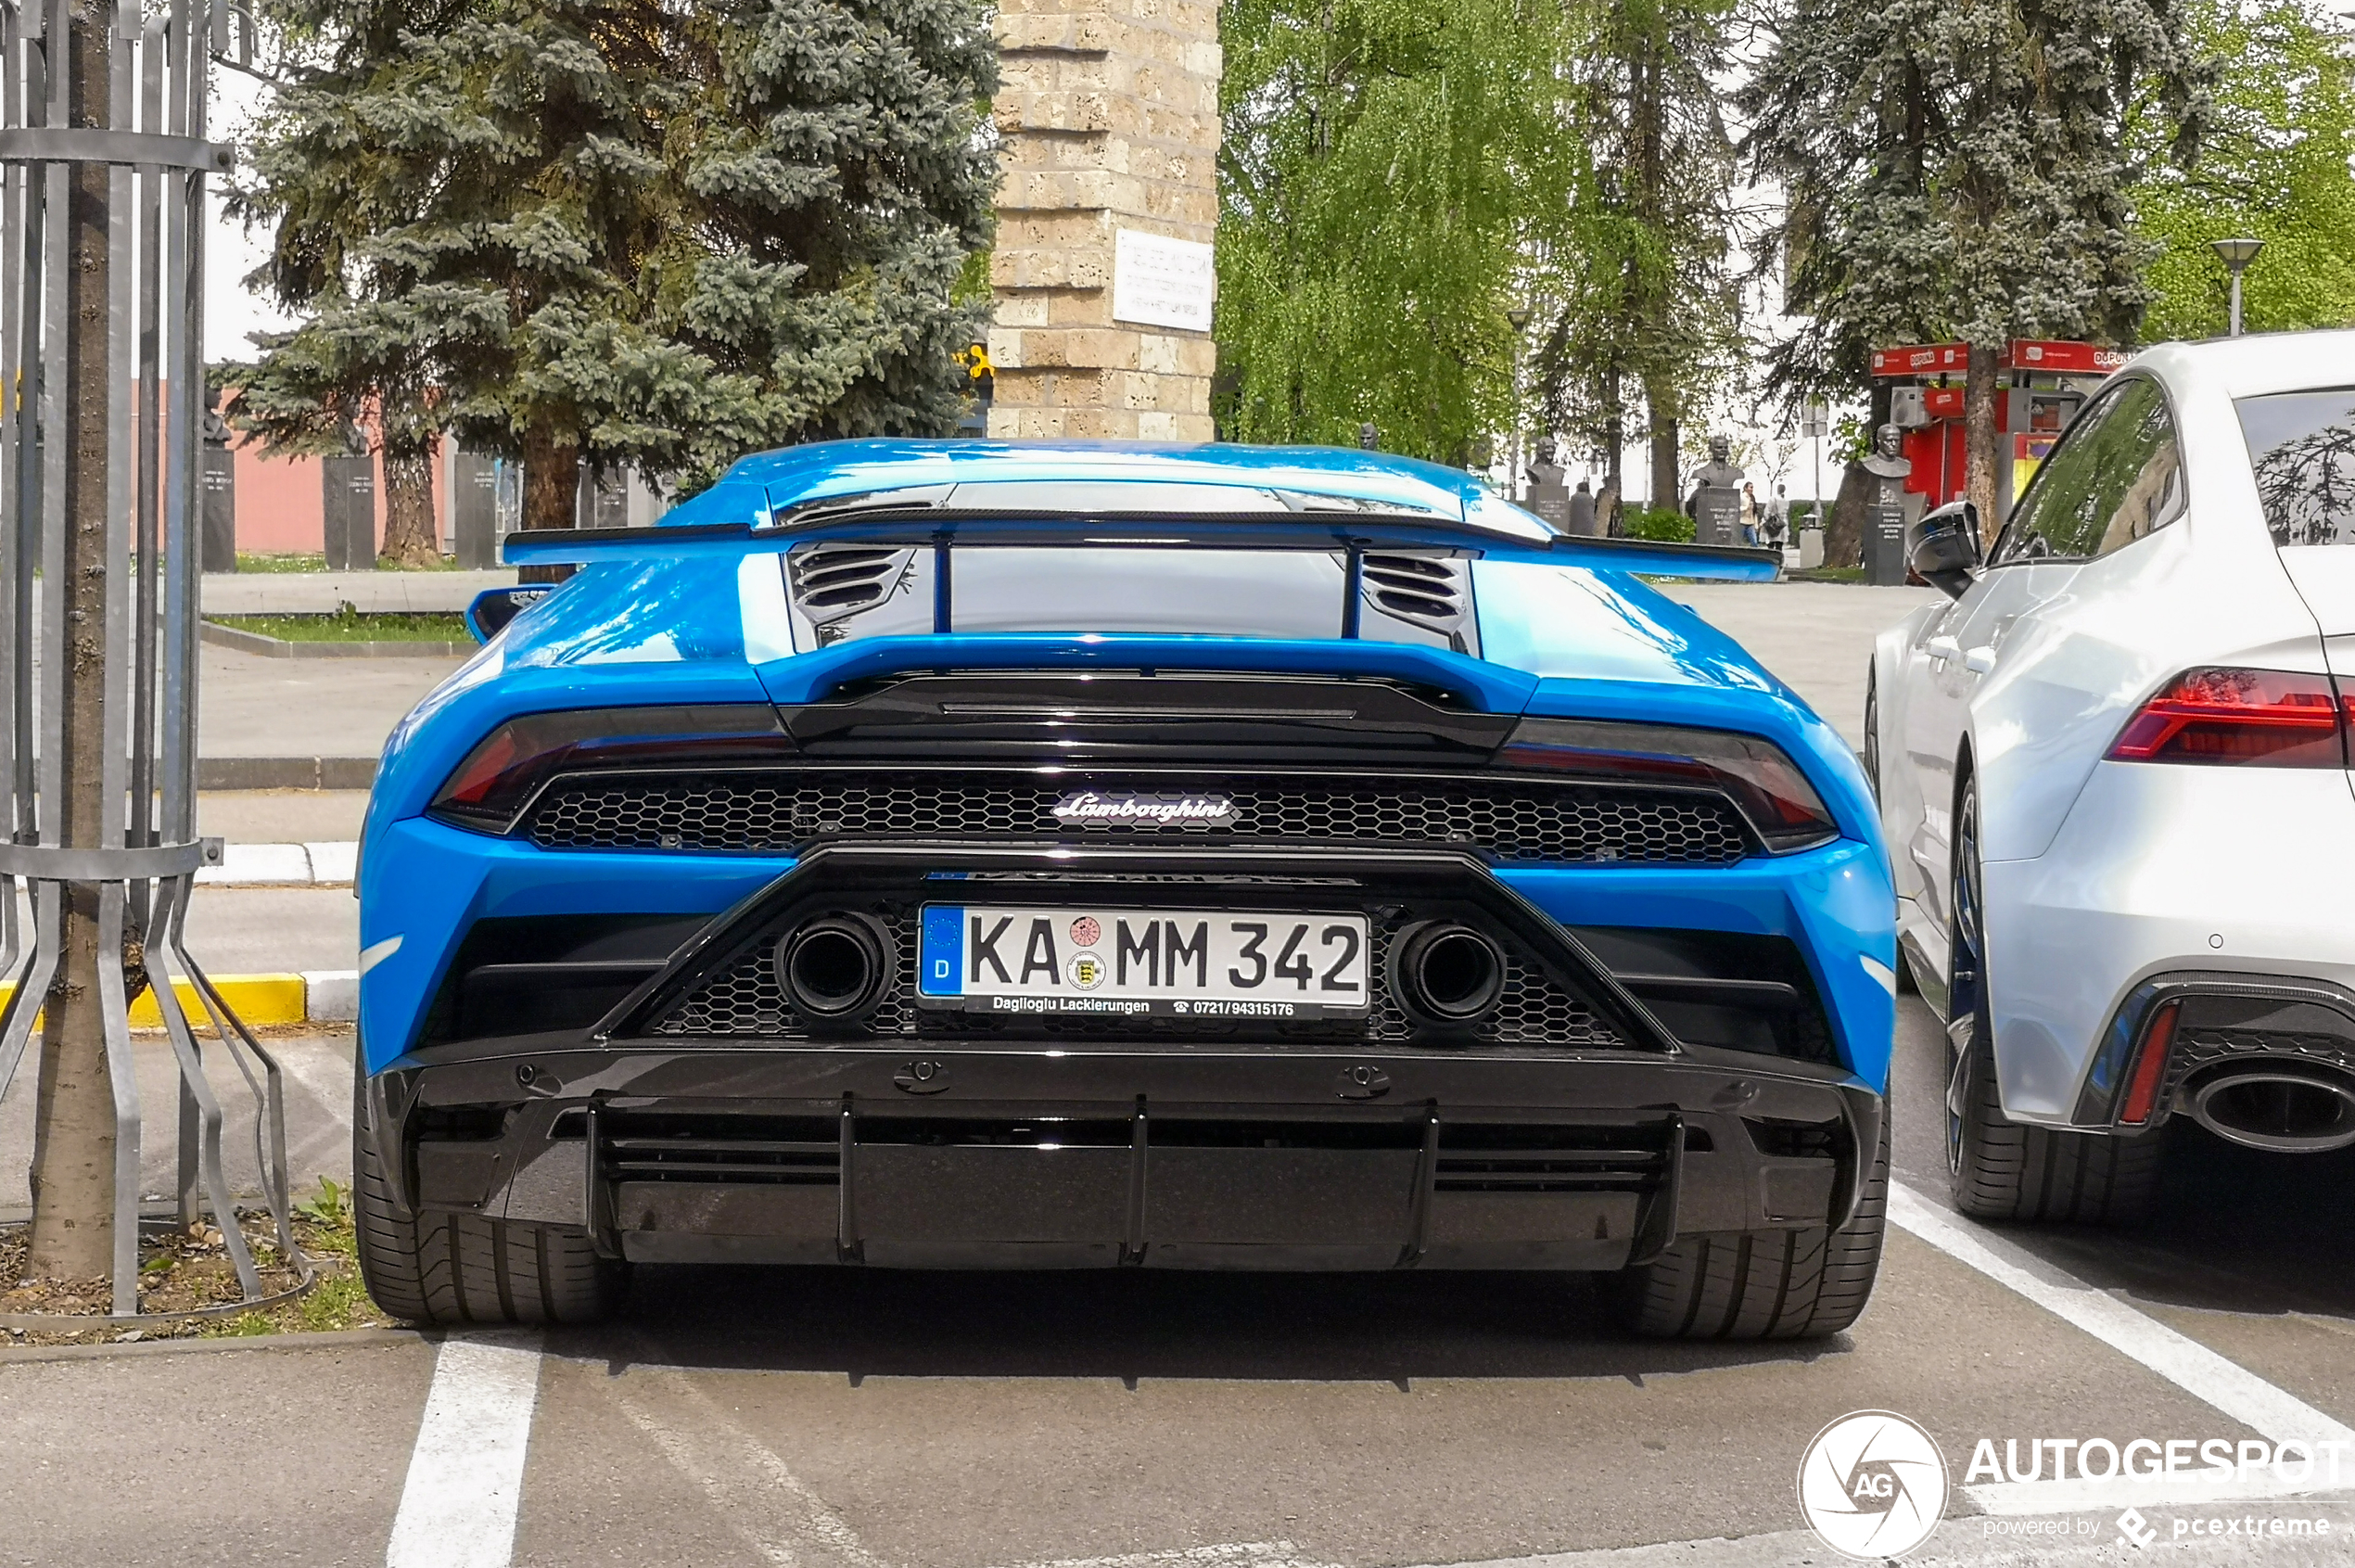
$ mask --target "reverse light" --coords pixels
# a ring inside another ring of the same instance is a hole
[[[2242,766],[2341,768],[2349,766],[2349,729],[2355,724],[2355,694],[2343,702],[2329,675],[2261,669],[2209,668],[2184,671],[2147,701],[2126,724],[2107,755],[2110,760]]]
[[[2148,1026],[2128,1084],[2119,1117],[2121,1126],[2141,1126],[2147,1123],[2156,1104],[2180,1010],[2180,1002],[2168,1002],[2156,1011]]]
[[[438,817],[488,832],[505,832],[546,780],[566,770],[756,760],[791,755],[794,747],[770,706],[732,704],[563,711],[518,718],[501,725],[477,746],[443,785],[429,809]]]
[[[1623,722],[1529,719],[1521,721],[1498,757],[1501,763],[1610,784],[1650,784],[1714,790],[1731,798],[1770,850],[1780,852],[1810,847],[1837,836],[1839,829],[1823,799],[1791,759],[1771,741],[1739,733]]]

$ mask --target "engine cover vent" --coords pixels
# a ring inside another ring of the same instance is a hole
[[[789,559],[789,580],[794,606],[814,624],[826,625],[882,603],[901,582],[916,552],[910,547],[844,544],[817,546],[794,553]]]
[[[1386,552],[1366,554],[1362,560],[1362,591],[1367,601],[1390,616],[1456,638],[1464,631],[1469,607],[1462,561],[1448,555]]]

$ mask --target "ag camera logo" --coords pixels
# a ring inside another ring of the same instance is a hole
[[[1913,1421],[1890,1411],[1867,1410],[1851,1413],[1825,1426],[1809,1444],[1800,1465],[1797,1486],[1800,1507],[1811,1528],[1829,1549],[1853,1559],[1880,1560],[1902,1555],[1925,1542],[1942,1517],[1950,1487],[1942,1452],[1928,1432]]]

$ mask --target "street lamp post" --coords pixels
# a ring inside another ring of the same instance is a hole
[[[1801,435],[1813,440],[1814,474],[1813,495],[1813,515],[1815,525],[1820,529],[1824,522],[1822,491],[1822,444],[1828,427],[1828,407],[1823,401],[1810,401],[1802,408]]]
[[[1516,502],[1521,499],[1522,468],[1521,449],[1521,375],[1523,332],[1533,313],[1527,306],[1513,306],[1507,311],[1507,318],[1513,330],[1511,372],[1511,428],[1508,448],[1508,498]]]
[[[2229,336],[2236,338],[2243,335],[2243,274],[2263,249],[2265,241],[2255,238],[2241,237],[2221,239],[2211,242],[2211,247],[2227,267],[2230,276]]]

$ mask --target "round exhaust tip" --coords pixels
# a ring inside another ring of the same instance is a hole
[[[2355,1144],[2355,1081],[2323,1071],[2254,1067],[2213,1077],[2194,1088],[2187,1108],[2197,1122],[2226,1141],[2260,1150],[2286,1153],[2325,1153]]]
[[[779,982],[792,1006],[812,1018],[829,1020],[846,1018],[871,1005],[879,993],[886,968],[883,943],[873,927],[862,918],[846,913],[821,915],[804,922],[786,934],[774,951]]]
[[[1411,1013],[1435,1023],[1458,1024],[1473,1021],[1492,1010],[1503,993],[1505,960],[1491,939],[1466,925],[1437,922],[1410,932],[1398,946],[1394,980],[1400,1002]]]

